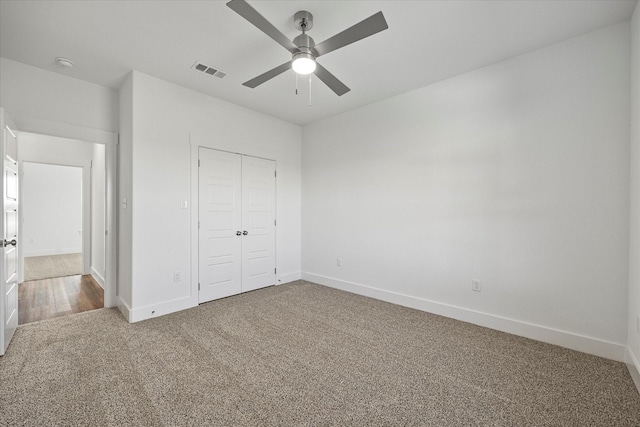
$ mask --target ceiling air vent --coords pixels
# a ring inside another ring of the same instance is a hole
[[[197,62],[191,67],[196,70],[207,74],[213,76],[220,78],[224,78],[227,74],[217,69],[201,63]]]

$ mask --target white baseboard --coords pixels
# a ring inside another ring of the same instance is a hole
[[[105,284],[105,280],[103,276],[98,273],[99,272],[92,267],[91,266],[91,271],[90,273],[92,276],[100,286],[104,289]]]
[[[496,330],[548,343],[621,362],[625,360],[625,345],[534,324],[439,302],[371,287],[364,285],[315,274],[303,272],[302,279],[330,287],[396,304],[439,315],[471,323]]]
[[[627,347],[625,354],[625,361],[630,374],[637,389],[640,394],[640,362],[630,349]]]
[[[25,251],[23,255],[24,257],[47,256],[56,255],[71,254],[82,253],[82,248],[64,248],[60,249],[46,249]]]
[[[119,310],[123,315],[127,321],[127,322],[131,323],[131,310],[130,308],[122,299],[118,298],[118,302],[117,306]]]
[[[194,303],[192,297],[186,297],[157,304],[154,304],[130,310],[129,322],[132,323],[152,318],[195,307],[199,304]]]
[[[298,272],[283,274],[279,275],[277,279],[277,285],[293,282],[301,279],[301,274],[298,270]]]

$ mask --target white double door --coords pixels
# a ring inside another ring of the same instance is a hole
[[[199,147],[199,303],[241,293],[272,285],[276,283],[275,240],[275,161]]]

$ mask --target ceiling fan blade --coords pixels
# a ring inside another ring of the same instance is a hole
[[[379,12],[328,39],[318,44],[312,49],[316,57],[323,55],[340,48],[387,29],[388,25],[382,12]]]
[[[298,47],[281,32],[244,0],[232,0],[227,3],[227,6],[258,28],[290,52],[294,53],[299,51]]]
[[[350,91],[350,89],[332,74],[318,63],[316,63],[316,68],[314,74],[324,83],[339,96],[340,96]]]
[[[263,83],[273,78],[290,69],[291,69],[291,65],[292,61],[289,61],[268,71],[242,84],[250,88],[254,88]]]

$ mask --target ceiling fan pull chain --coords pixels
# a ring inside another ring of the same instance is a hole
[[[311,83],[312,77],[311,79],[311,74],[309,74],[309,107],[311,107]]]
[[[295,90],[295,94],[298,95],[298,73],[293,73],[295,74],[296,86]]]

